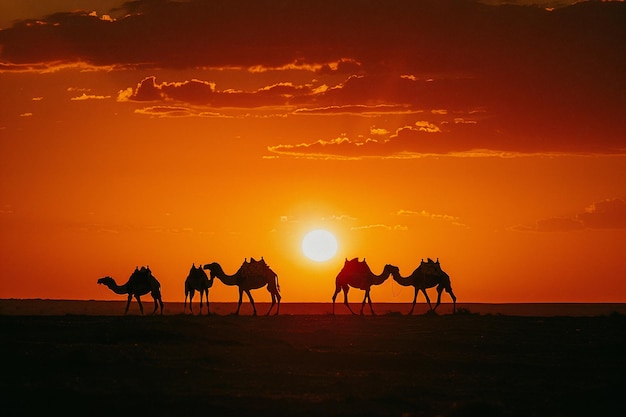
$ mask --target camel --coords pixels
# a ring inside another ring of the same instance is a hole
[[[185,292],[184,313],[186,309],[187,298],[189,295],[189,301],[190,311],[193,315],[192,302],[196,290],[200,292],[200,314],[202,314],[202,305],[203,295],[206,295],[207,314],[210,315],[209,299],[208,295],[209,291],[213,284],[213,276],[210,281],[201,265],[197,269],[193,263],[185,282]]]
[[[161,314],[163,314],[163,303],[161,298],[160,285],[159,281],[153,276],[151,270],[147,267],[142,266],[141,270],[137,267],[131,275],[126,283],[120,286],[116,282],[113,278],[108,276],[98,279],[97,283],[105,285],[116,294],[127,294],[128,298],[125,310],[126,315],[131,301],[134,295],[139,305],[142,316],[144,314],[143,307],[140,296],[150,293],[154,301],[154,309],[152,314],[155,314],[159,305]]]
[[[339,292],[343,289],[344,295],[344,303],[348,308],[352,314],[356,314],[351,308],[348,302],[348,295],[349,287],[365,290],[365,294],[361,308],[360,313],[362,316],[366,300],[368,301],[372,315],[375,315],[372,305],[370,294],[370,289],[372,285],[380,285],[398,268],[389,264],[385,265],[383,272],[379,275],[373,274],[364,258],[363,262],[359,262],[357,257],[351,260],[346,259],[344,265],[336,278],[336,288],[332,297],[333,307],[333,316],[335,313],[335,300]]]
[[[456,310],[456,297],[453,292],[448,274],[443,271],[440,266],[439,259],[435,262],[429,258],[426,263],[423,259],[420,264],[409,277],[404,277],[400,276],[399,271],[394,271],[393,278],[396,282],[403,286],[414,286],[414,297],[411,309],[407,315],[412,315],[415,306],[417,297],[420,289],[423,293],[432,312],[435,311],[440,304],[441,300],[441,295],[444,289],[451,297],[453,302],[453,314]],[[436,305],[433,310],[428,294],[425,289],[437,286],[438,297]]]
[[[243,292],[247,294],[253,309],[255,317],[257,313],[253,298],[250,291],[254,289],[258,289],[266,286],[271,295],[272,301],[270,308],[266,314],[268,316],[277,302],[277,309],[275,314],[278,316],[281,298],[278,277],[265,262],[263,258],[258,262],[252,257],[250,263],[245,260],[237,272],[232,275],[227,275],[223,270],[219,263],[216,262],[204,265],[204,269],[210,269],[211,279],[216,278],[220,279],[225,285],[231,286],[235,285],[238,286],[239,294],[238,306],[235,314],[238,315],[241,308]]]

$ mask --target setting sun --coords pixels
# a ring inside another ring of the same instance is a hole
[[[310,259],[319,262],[326,261],[330,259],[337,253],[338,245],[337,241],[333,234],[324,229],[316,229],[306,234],[302,242],[302,250],[305,256]]]

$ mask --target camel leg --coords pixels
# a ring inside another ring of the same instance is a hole
[[[269,289],[269,287],[268,286],[268,291],[270,292],[272,300],[272,303],[266,315],[269,315],[273,308],[276,303],[277,303],[277,310],[275,314],[276,315],[278,315],[280,303],[280,299],[281,297],[277,289],[275,288]]]
[[[132,298],[132,294],[129,294],[128,297],[126,306],[125,311],[125,316],[128,312],[129,308]]]
[[[245,290],[246,293],[252,306],[253,310],[253,315],[255,316],[257,315],[257,311],[256,310],[254,301],[252,296],[250,290]]]
[[[373,309],[371,297],[369,289],[367,292],[367,297],[371,312],[372,315],[376,315],[376,314]]]
[[[139,305],[142,316],[144,313],[143,306],[139,295],[135,295],[135,297]]]
[[[451,287],[449,287],[447,291],[450,295],[453,301],[453,314],[455,314],[456,310],[456,297],[453,292]]]
[[[160,313],[162,316],[163,312],[163,304],[161,294],[159,290],[158,289],[156,290],[151,292],[151,295],[154,301],[154,311],[152,312],[153,316],[156,312],[160,304]]]
[[[408,314],[408,315],[412,315],[415,307],[417,298],[419,293],[419,289],[416,287],[414,287],[414,298],[412,304],[412,306]]]
[[[431,311],[432,310],[433,310],[430,299],[427,293],[425,288],[421,288],[421,290],[423,293],[427,301],[428,305]]]
[[[434,309],[435,311],[440,304],[441,296],[441,295],[443,291],[443,288],[441,287],[437,287],[438,296],[436,304]]]
[[[363,299],[361,308],[360,313],[360,315],[363,315],[363,312],[365,304],[369,294],[369,292],[370,291],[366,290],[364,295],[364,299]]]
[[[191,290],[189,293],[189,301],[190,311],[193,316],[193,314],[192,301],[195,294],[195,290]]]
[[[153,299],[154,303],[154,309],[152,313],[153,316],[156,312],[158,308],[157,296],[154,294],[152,294]]]
[[[348,301],[348,295],[349,287],[345,286],[347,287],[343,287],[344,297],[344,303],[352,314],[355,315],[357,314],[351,309],[351,308]]]
[[[276,298],[274,294],[270,292],[271,296],[271,301],[272,299],[271,305],[267,313],[266,312],[266,316],[270,316],[269,315],[273,308],[276,303]]]
[[[237,315],[239,315],[240,309],[242,303],[243,289],[241,288],[239,288],[239,296],[238,305],[237,309],[235,313]]]
[[[336,289],[332,297],[332,303],[333,307],[332,308],[332,313],[334,316],[335,312],[335,303],[336,297],[341,290],[341,287],[337,285],[336,288]]]
[[[205,295],[207,310],[207,315],[208,315],[212,314],[210,313],[209,296],[209,292],[207,288],[205,291]]]
[[[453,313],[455,313],[456,307],[456,297],[453,292],[451,287],[446,288],[442,287],[437,287],[438,295],[437,303],[436,304],[435,309],[439,306],[442,292],[443,292],[444,288],[448,294],[449,293],[453,301]]]

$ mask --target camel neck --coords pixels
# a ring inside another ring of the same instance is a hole
[[[374,275],[373,285],[379,285],[383,283],[388,277],[389,277],[390,273],[385,267],[380,275]]]
[[[114,280],[109,286],[109,287],[114,293],[119,294],[128,294],[127,283],[123,285],[118,285]]]
[[[395,281],[402,286],[408,286],[412,285],[411,282],[410,277],[402,277],[399,272],[397,272],[392,274],[394,281]]]
[[[237,285],[236,275],[229,275],[223,274],[221,275],[217,275],[216,277],[224,284],[230,286]]]
[[[216,268],[217,270],[215,273],[215,277],[219,279],[223,283],[230,286],[237,285],[237,277],[238,272],[232,275],[228,275],[223,271],[222,267],[218,264]]]

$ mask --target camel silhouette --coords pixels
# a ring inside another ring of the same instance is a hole
[[[431,310],[435,311],[440,304],[441,300],[441,295],[444,290],[451,296],[453,303],[453,314],[456,310],[456,297],[453,292],[448,274],[443,271],[440,266],[439,259],[435,262],[428,258],[427,263],[422,259],[420,264],[409,277],[402,277],[398,271],[393,272],[393,279],[402,286],[414,286],[414,296],[411,309],[408,314],[412,314],[415,306],[417,297],[420,290],[422,291]],[[433,310],[428,294],[425,289],[437,286],[438,297],[436,305]]]
[[[116,294],[127,294],[128,298],[125,310],[125,314],[127,314],[131,300],[135,297],[139,305],[142,316],[144,312],[140,296],[150,293],[154,301],[154,309],[152,314],[155,314],[160,303],[160,312],[163,313],[163,303],[161,298],[160,285],[159,281],[153,276],[151,270],[147,267],[142,266],[140,270],[138,266],[131,275],[126,283],[120,286],[116,282],[113,278],[108,276],[98,279],[97,283],[105,285]]]
[[[254,289],[258,289],[266,286],[271,295],[272,301],[270,308],[266,314],[269,315],[276,303],[277,309],[275,314],[278,315],[281,301],[280,288],[277,275],[265,262],[263,258],[257,262],[253,257],[249,263],[245,260],[237,272],[232,275],[227,275],[223,270],[220,264],[216,262],[204,265],[204,269],[209,269],[211,278],[218,278],[226,285],[231,286],[235,285],[238,286],[239,294],[238,306],[235,314],[238,315],[241,308],[243,292],[246,293],[253,308],[255,317],[257,313],[253,298],[250,291]]]
[[[203,268],[200,266],[196,268],[193,263],[185,282],[185,292],[184,313],[186,309],[187,298],[189,295],[189,305],[190,311],[193,315],[192,302],[196,290],[200,292],[200,314],[202,314],[202,305],[203,295],[206,295],[207,314],[210,315],[209,296],[208,297],[209,291],[213,284],[213,277],[209,280]]]
[[[398,270],[398,268],[389,264],[385,265],[383,272],[379,275],[373,274],[364,258],[363,262],[359,262],[357,257],[351,260],[346,259],[344,265],[336,278],[336,288],[332,297],[333,307],[333,316],[335,313],[335,300],[339,292],[343,289],[344,295],[344,303],[352,314],[356,314],[351,308],[348,302],[348,292],[350,287],[357,288],[365,291],[365,295],[361,307],[360,314],[362,315],[366,301],[368,301],[372,315],[375,315],[372,305],[370,294],[370,289],[372,285],[380,285],[388,278],[394,270]]]

